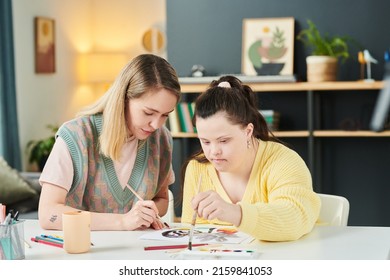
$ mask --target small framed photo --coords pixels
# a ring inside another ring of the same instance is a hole
[[[35,42],[35,73],[55,73],[55,23],[53,19],[42,17],[35,17],[34,20]]]
[[[242,60],[242,73],[246,75],[293,75],[294,49],[294,18],[290,17],[286,18],[269,18],[247,19],[243,19]]]

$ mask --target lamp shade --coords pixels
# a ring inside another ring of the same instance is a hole
[[[109,83],[113,81],[128,61],[128,57],[124,54],[112,53],[91,53],[89,54],[85,54],[81,56],[79,68],[80,74],[80,79],[82,82],[95,83]]]

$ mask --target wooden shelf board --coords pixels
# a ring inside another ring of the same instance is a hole
[[[275,131],[273,132],[276,137],[281,137],[279,138],[286,137],[307,137],[309,136],[309,132],[307,131]],[[197,134],[196,133],[192,133],[181,132],[177,133],[172,133],[172,137],[175,138],[197,138]]]
[[[328,130],[326,131],[314,131],[313,133],[314,137],[390,137],[390,131],[376,132],[366,130],[362,131],[350,131],[332,130]]]
[[[390,130],[385,131],[381,132],[376,132],[364,130],[362,131],[352,131],[332,130],[328,130],[320,131],[322,130],[317,130],[313,132],[313,137],[390,137]],[[273,131],[274,135],[279,138],[297,137],[309,137],[309,131]],[[197,133],[192,133],[181,132],[177,133],[172,133],[172,138],[197,138]]]
[[[179,132],[175,132],[177,133],[172,133],[172,137],[175,138],[197,138],[197,134],[195,133]]]
[[[276,137],[280,138],[287,137],[307,137],[309,136],[309,132],[307,131],[274,131],[273,133]]]

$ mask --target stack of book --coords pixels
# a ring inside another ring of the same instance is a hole
[[[193,127],[192,123],[192,119],[194,114],[195,102],[180,102],[176,107],[174,111],[170,113],[168,119],[167,126],[173,134],[174,133],[185,132],[192,133],[196,132],[196,128]]]
[[[192,124],[192,119],[194,115],[195,102],[180,102],[176,107],[174,111],[169,114],[168,120],[166,124],[169,130],[173,133],[187,132],[188,133],[197,133],[196,128]],[[279,125],[280,113],[276,111],[272,110],[260,110],[260,112],[263,116],[270,130],[274,131],[278,130]]]
[[[268,126],[271,131],[277,131],[279,126],[280,114],[279,112],[272,110],[260,110],[260,112],[263,116]]]

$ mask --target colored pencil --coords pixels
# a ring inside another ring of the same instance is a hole
[[[194,232],[194,228],[196,223],[197,213],[197,208],[194,212],[192,219],[191,227],[189,237],[188,249],[191,250],[192,250],[192,241]],[[200,190],[201,183],[202,179],[202,175],[201,174],[199,178],[198,185],[197,194],[199,194]]]
[[[54,236],[41,234],[41,237],[51,239],[55,241],[63,242],[63,238],[57,237]]]
[[[144,201],[144,200],[132,187],[128,184],[126,184],[129,189],[140,201]],[[168,228],[170,228],[170,226],[165,222],[164,222],[160,219],[162,219],[157,213],[157,217],[164,225],[165,226]]]
[[[36,236],[35,239],[40,240],[48,241],[49,242],[56,243],[62,245],[63,245],[63,240],[55,240],[51,238],[40,236]]]
[[[178,245],[168,245],[156,246],[152,246],[144,247],[144,249],[145,251],[150,250],[161,250],[178,249],[183,249],[188,247],[188,245],[186,244],[182,244]],[[210,245],[206,243],[203,244],[192,244],[193,247],[196,247]]]
[[[47,245],[54,246],[59,248],[63,248],[63,245],[59,243],[53,242],[47,240],[37,239],[32,237],[31,240],[32,241],[37,243],[41,243]]]
[[[44,238],[50,239],[56,242],[64,242],[63,237],[56,235],[47,235],[41,234],[41,237]],[[91,241],[91,244],[90,242],[91,246],[95,246],[94,245]]]

